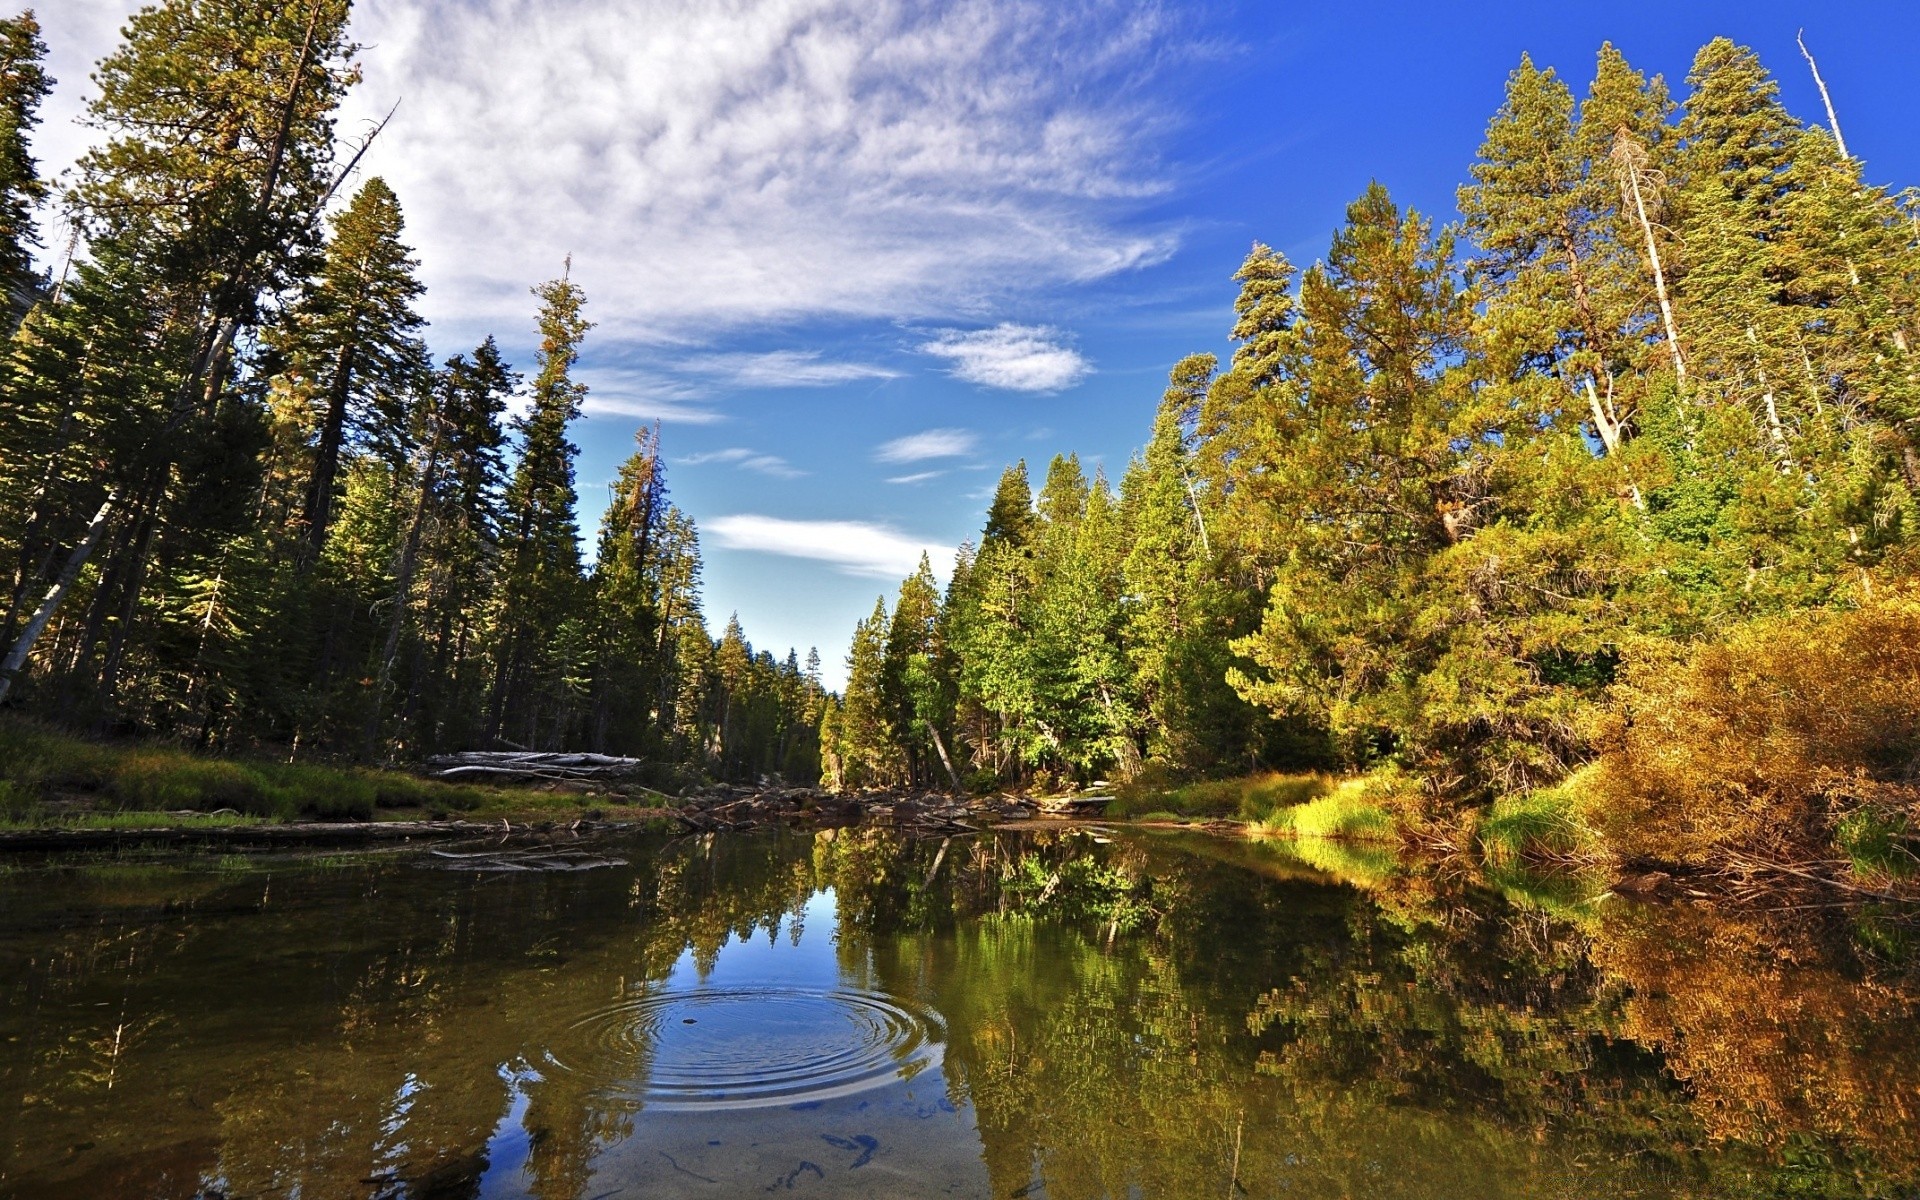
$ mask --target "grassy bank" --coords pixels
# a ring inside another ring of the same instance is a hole
[[[1169,784],[1146,777],[1119,788],[1107,812],[1113,817],[1141,820],[1227,820],[1249,822],[1263,821],[1283,810],[1306,803],[1329,793],[1340,783],[1335,777],[1319,773],[1287,774],[1269,772],[1240,778]]]
[[[77,737],[28,721],[5,717],[0,720],[0,828],[149,829],[159,827],[223,827],[239,824],[303,820],[368,821],[383,818],[556,819],[631,807],[617,797],[445,784],[396,771],[326,764],[297,764],[199,755],[165,745],[100,742]]]

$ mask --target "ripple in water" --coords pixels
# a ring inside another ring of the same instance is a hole
[[[601,1076],[606,1087],[653,1107],[716,1109],[800,1104],[846,1095],[914,1075],[941,1061],[945,1029],[937,1016],[908,1008],[883,994],[847,989],[816,991],[782,988],[716,988],[647,994],[590,1014],[574,1024],[574,1045],[587,1054],[588,1062],[551,1060],[565,1070]]]

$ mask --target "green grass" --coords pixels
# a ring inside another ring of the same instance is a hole
[[[23,814],[0,815],[0,831],[75,830],[133,831],[151,829],[225,829],[266,823],[262,817],[231,813],[192,813],[182,815],[164,811],[111,810],[107,811],[63,811],[43,809]]]
[[[1393,843],[1399,841],[1397,820],[1385,804],[1388,780],[1375,776],[1362,776],[1340,781],[1323,794],[1305,802],[1275,809],[1254,823],[1252,831],[1265,835],[1364,842]]]
[[[437,815],[546,806],[547,796],[426,781],[400,772],[318,764],[294,764],[200,755],[162,744],[125,745],[90,741],[18,718],[0,718],[0,826],[11,828],[66,826],[84,809],[89,820],[178,822],[161,814],[178,811],[235,816],[236,822],[295,819],[372,821],[378,810],[420,809]],[[134,828],[152,826],[121,824],[88,827]]]
[[[1334,778],[1323,774],[1266,774],[1169,786],[1150,778],[1120,788],[1108,810],[1110,816],[1134,819],[1162,819],[1187,818],[1259,821],[1284,808],[1309,801],[1334,789]]]
[[[1871,881],[1892,881],[1910,877],[1920,865],[1920,861],[1908,847],[1914,835],[1913,827],[1901,814],[1862,809],[1851,814],[1839,822],[1835,829],[1834,841],[1850,862],[1852,872],[1856,877]]]
[[[1557,786],[1499,798],[1480,816],[1474,833],[1484,861],[1491,867],[1505,867],[1521,863],[1574,863],[1590,861],[1600,854],[1599,836],[1583,820],[1580,804],[1584,772],[1578,772]]]

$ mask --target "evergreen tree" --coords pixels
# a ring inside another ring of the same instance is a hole
[[[346,0],[324,0],[303,9],[241,8],[169,0],[138,11],[125,25],[126,42],[98,66],[89,116],[107,140],[82,158],[68,204],[88,242],[61,299],[15,338],[12,396],[21,407],[33,475],[53,482],[16,521],[29,570],[15,587],[11,648],[0,662],[0,697],[11,686],[96,552],[104,549],[108,565],[88,586],[87,613],[58,657],[99,706],[111,698],[137,626],[156,554],[166,552],[169,570],[212,575],[228,531],[189,517],[233,517],[243,510],[204,503],[221,489],[248,493],[265,438],[261,413],[247,398],[227,398],[242,331],[259,325],[265,302],[299,276],[317,239],[319,212],[332,188],[333,112],[353,76],[345,34]],[[42,593],[29,616],[24,597]]]
[[[579,287],[563,277],[534,289],[540,300],[538,369],[531,383],[528,413],[515,424],[521,437],[520,455],[506,498],[495,656],[496,672],[490,725],[493,737],[509,736],[524,745],[539,745],[543,725],[550,737],[562,730],[570,701],[564,663],[558,654],[561,630],[575,615],[581,577],[573,470],[577,449],[568,439],[568,427],[577,416],[586,389],[571,377],[583,338],[592,325],[582,315],[585,299]]]
[[[948,746],[953,700],[950,681],[943,675],[947,660],[942,647],[941,597],[928,557],[923,553],[917,571],[903,582],[889,623],[881,681],[889,722],[899,742],[911,782],[925,786],[939,780],[961,786]]]
[[[400,239],[404,224],[397,198],[382,178],[370,179],[333,221],[333,233],[323,265],[289,319],[287,340],[293,375],[321,402],[305,509],[306,538],[316,552],[325,545],[342,452],[355,434],[395,461],[404,456],[409,429],[402,409],[426,369],[426,351],[416,334],[423,321],[412,306],[425,289],[416,276],[417,262]]]
[[[32,10],[0,21],[0,278],[17,321],[30,302],[36,277],[31,250],[40,244],[34,220],[34,209],[47,198],[49,191],[30,152],[29,136],[39,121],[38,108],[55,84],[42,67],[48,50]]]

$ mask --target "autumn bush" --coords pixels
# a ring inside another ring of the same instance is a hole
[[[1755,620],[1675,661],[1631,665],[1599,730],[1600,764],[1584,781],[1587,812],[1617,853],[1687,862],[1710,862],[1733,853],[1829,858],[1848,831],[1869,827],[1899,843],[1920,811],[1920,595],[1885,596],[1850,610],[1791,613]]]

